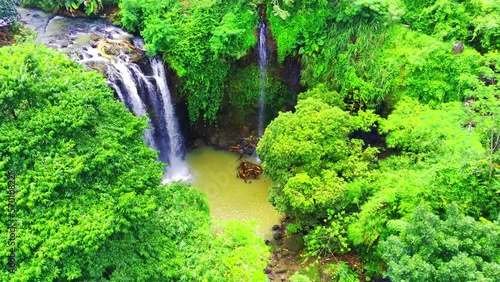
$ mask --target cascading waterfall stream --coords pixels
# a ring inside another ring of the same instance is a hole
[[[266,25],[262,20],[259,24],[259,38],[258,43],[259,65],[260,69],[259,82],[259,99],[258,122],[258,132],[257,130],[258,137],[262,137],[264,129],[265,107],[267,70],[267,55],[266,32]]]
[[[182,135],[180,133],[177,119],[175,115],[175,110],[172,103],[170,92],[168,87],[163,63],[160,58],[156,57],[150,58],[150,62],[153,72],[153,76],[156,82],[158,90],[162,96],[165,123],[167,132],[170,142],[169,152],[168,155],[170,168],[167,168],[167,172],[164,178],[165,181],[174,180],[188,180],[190,177],[188,170],[187,164],[184,159],[184,154],[185,154]]]
[[[178,122],[175,113],[166,79],[166,75],[163,64],[159,57],[149,58],[150,65],[152,70],[152,76],[145,75],[137,64],[126,62],[118,62],[110,64],[108,68],[110,85],[114,89],[119,99],[138,116],[143,116],[147,114],[147,108],[158,119],[154,121],[148,118],[148,123],[151,129],[145,130],[145,138],[148,145],[155,150],[160,150],[159,159],[168,163],[164,177],[164,182],[177,181],[181,180],[186,181],[190,178],[187,165],[184,159],[185,153],[182,136],[179,130]],[[143,44],[142,40],[134,39],[133,42],[138,48],[142,48]]]
[[[127,108],[137,116],[147,116],[149,129],[144,130],[144,140],[154,150],[159,152],[158,159],[168,164],[164,178],[164,182],[190,179],[186,162],[182,136],[175,113],[175,109],[171,99],[163,64],[160,58],[146,58],[143,48],[144,42],[117,27],[108,25],[102,20],[98,19],[54,17],[46,12],[20,9],[22,22],[38,31],[37,42],[59,50],[71,56],[75,61],[106,74],[110,87],[114,89],[117,97]],[[134,48],[130,45],[131,40]]]

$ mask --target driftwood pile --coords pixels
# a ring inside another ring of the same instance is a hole
[[[227,147],[227,150],[234,153],[239,155],[240,164],[237,169],[238,172],[237,175],[238,178],[242,178],[246,183],[248,179],[258,179],[263,172],[263,170],[261,166],[245,160],[241,160],[244,154],[255,154],[255,145],[258,141],[258,139],[254,137],[250,137],[243,139],[239,140],[237,145],[233,146]]]
[[[243,159],[238,167],[238,172],[237,177],[244,179],[245,183],[249,179],[258,179],[258,178],[263,172],[263,170],[261,166],[252,163],[244,160]]]

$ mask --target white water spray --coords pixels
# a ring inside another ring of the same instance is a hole
[[[168,156],[169,160],[169,166],[164,177],[164,181],[176,181],[181,180],[186,181],[191,177],[188,171],[187,163],[184,159],[184,150],[182,134],[179,130],[178,122],[175,114],[175,110],[173,106],[169,89],[167,83],[164,67],[162,62],[159,57],[150,58],[150,62],[153,72],[153,76],[156,82],[158,90],[160,93],[162,98],[164,113],[164,117],[166,128],[170,143]]]
[[[262,20],[259,25],[259,39],[258,43],[259,65],[260,69],[259,84],[259,90],[260,94],[259,99],[258,122],[258,132],[257,130],[258,137],[262,137],[264,131],[264,127],[266,94],[267,65],[267,55],[266,32],[266,25]]]

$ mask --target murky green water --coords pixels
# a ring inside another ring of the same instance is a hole
[[[238,156],[232,153],[211,148],[207,146],[203,146],[192,151],[186,156],[190,171],[193,177],[193,186],[205,192],[210,205],[212,218],[217,221],[233,219],[244,220],[253,220],[257,222],[258,226],[257,234],[269,240],[272,236],[271,227],[275,224],[279,224],[281,216],[268,201],[268,190],[271,184],[271,180],[264,177],[258,180],[251,180],[251,183],[246,183],[241,179],[236,177],[237,172],[237,168],[239,164]]]

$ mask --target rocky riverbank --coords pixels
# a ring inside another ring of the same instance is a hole
[[[301,253],[304,243],[304,242],[300,235],[285,236],[285,225],[284,223],[272,226],[274,240],[266,242],[271,246],[271,252],[270,261],[264,271],[269,279],[269,281],[278,282],[290,281],[290,277],[299,269],[302,262]]]

